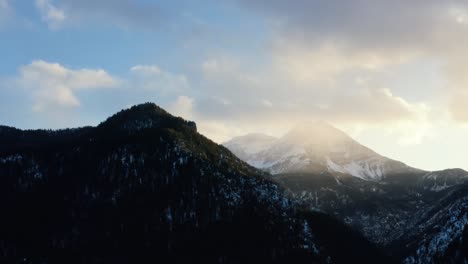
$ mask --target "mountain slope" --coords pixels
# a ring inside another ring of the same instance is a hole
[[[363,146],[341,131],[324,122],[305,124],[296,127],[280,138],[274,141],[265,136],[256,135],[255,138],[261,139],[262,148],[252,152],[250,141],[244,141],[236,138],[223,144],[230,150],[253,166],[266,170],[273,174],[305,172],[310,173],[318,173],[326,171],[338,175],[349,175],[363,179],[376,181],[384,179],[388,175],[419,171],[400,162],[386,158]]]
[[[468,181],[468,172],[461,169],[446,169],[448,170],[436,171],[430,172],[424,175],[419,181],[419,183],[424,190],[439,192],[451,187],[460,185]]]
[[[277,139],[274,137],[262,134],[248,134],[248,135],[237,137],[224,144],[229,150],[236,154],[236,156],[243,160],[251,160],[253,156],[257,153],[264,151],[270,147]]]
[[[296,128],[261,151],[250,155],[249,163],[265,170],[278,172],[271,178],[286,188],[310,210],[323,212],[332,215],[356,229],[369,239],[387,250],[397,258],[408,263],[463,263],[468,260],[466,219],[468,192],[466,188],[468,181],[468,172],[458,169],[428,172],[411,168],[399,162],[388,159],[359,144],[343,133],[324,123],[318,123],[308,127]],[[225,146],[230,147],[229,141]]]
[[[0,140],[4,143],[0,152],[0,209],[2,213],[0,220],[0,255],[3,263],[153,263],[157,262],[240,263],[302,263],[345,263],[350,260],[359,263],[387,262],[386,257],[358,234],[327,216],[299,209],[297,202],[286,195],[282,188],[268,179],[270,176],[242,162],[225,148],[214,143],[197,133],[195,124],[172,116],[154,104],[143,104],[120,112],[96,127],[58,131],[24,131],[4,127],[0,128]],[[323,230],[341,230],[341,234],[324,234]]]
[[[397,252],[404,257],[404,263],[428,263],[432,262],[441,263],[468,263],[468,183],[464,183],[456,187],[449,192],[436,204],[417,213],[417,216],[403,229],[398,232],[396,237],[392,244],[394,252]]]

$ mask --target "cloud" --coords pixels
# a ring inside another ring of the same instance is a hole
[[[130,71],[131,70],[133,72],[139,72],[143,74],[152,75],[160,75],[162,71],[161,70],[158,66],[154,65],[138,65],[131,67]]]
[[[162,70],[159,66],[155,65],[137,65],[130,68],[130,72],[132,73],[132,77],[131,81],[132,85],[139,87],[148,91],[158,92],[159,95],[164,96],[175,95],[179,95],[184,93],[188,90],[190,86],[188,80],[186,76],[182,74],[175,74],[168,71]]]
[[[262,98],[261,103],[264,107],[270,108],[273,107],[273,103],[269,100],[267,99],[263,99]]]
[[[468,54],[468,2],[455,0],[441,1],[436,0],[420,1],[411,1],[359,0],[355,1],[323,0],[312,1],[302,0],[291,2],[279,0],[237,0],[247,9],[263,16],[273,32],[272,59],[279,71],[287,74],[290,81],[303,86],[330,86],[351,75],[365,76],[379,83],[382,73],[425,59],[436,61],[442,66],[437,78],[447,80],[449,86],[440,88],[437,94],[429,95],[435,98],[445,96],[451,97],[445,106],[459,122],[468,122],[465,113],[465,108],[460,106],[459,98],[468,88],[468,79],[466,73],[468,62],[464,59]],[[416,87],[422,95],[426,92],[424,87]]]
[[[239,0],[242,4],[259,12],[267,15],[279,22],[274,24],[282,35],[287,35],[296,40],[301,40],[308,43],[332,40],[347,48],[371,50],[406,49],[416,49],[442,41],[439,34],[449,34],[462,29],[457,27],[465,14],[468,3],[456,0],[440,1],[436,0],[416,1],[397,0],[393,1],[379,0],[359,0],[355,1],[325,0],[310,1],[306,0],[299,0],[292,3],[281,0]]]
[[[79,69],[77,70],[69,69],[57,63],[51,63],[41,60],[37,60],[28,65],[20,67],[20,75],[17,80],[18,85],[27,90],[33,98],[33,110],[39,112],[52,108],[75,107],[80,105],[80,101],[76,93],[81,90],[108,88],[115,87],[119,82],[111,76],[106,71],[99,69]]]
[[[205,118],[222,121],[226,119],[230,119],[245,123],[249,122],[259,124],[265,122],[299,122],[308,120],[323,119],[338,122],[384,123],[416,119],[423,107],[421,103],[409,102],[403,98],[393,94],[389,88],[382,88],[377,84],[370,84],[364,81],[356,81],[350,82],[348,78],[338,78],[337,71],[326,77],[324,73],[317,77],[305,78],[311,76],[306,73],[304,79],[296,76],[297,70],[292,77],[291,72],[273,63],[270,68],[262,68],[257,71],[253,70],[245,71],[246,67],[225,58],[211,59],[201,64],[204,80],[201,85],[203,94],[209,94],[209,97],[200,98],[202,102],[197,107],[198,113]],[[325,82],[320,78],[333,79],[333,82]],[[229,100],[229,104],[221,103]],[[303,61],[307,61],[306,55]],[[356,66],[345,66],[351,68]],[[224,100],[218,98],[229,98]]]
[[[464,123],[468,123],[468,89],[467,87],[467,91],[457,93],[456,96],[453,96],[450,101],[450,108],[452,115],[453,119],[459,122]]]
[[[368,51],[362,50],[350,53],[332,42],[322,43],[312,48],[307,45],[278,37],[272,52],[273,63],[276,70],[285,74],[289,81],[298,84],[308,85],[312,82],[319,84],[335,82],[342,74],[347,73],[372,74],[383,70],[386,66],[398,64],[402,64],[410,60],[410,54],[398,54],[389,56]]]
[[[200,64],[200,73],[203,78],[197,90],[197,104],[193,105],[192,112],[193,118],[199,123],[200,131],[220,142],[234,136],[252,132],[261,132],[279,136],[297,123],[319,120],[326,120],[338,126],[367,128],[378,126],[384,131],[389,130],[399,144],[406,146],[418,144],[430,138],[432,111],[429,103],[414,98],[410,100],[395,92],[391,84],[378,78],[382,76],[392,76],[387,73],[389,67],[407,63],[408,58],[399,56],[376,58],[364,52],[351,55],[333,45],[325,46],[316,50],[310,50],[302,46],[293,44],[279,54],[276,46],[272,50],[272,59],[269,64],[259,65],[254,60],[250,61],[224,55],[209,58]],[[331,65],[324,69],[320,65]]]
[[[53,30],[57,30],[61,28],[66,19],[66,17],[65,12],[61,9],[58,8],[52,4],[50,0],[36,0],[35,2],[38,9],[41,14],[42,19],[46,24],[47,22],[48,27]]]
[[[356,122],[373,124],[380,123],[414,120],[418,119],[420,115],[426,113],[427,107],[423,104],[412,104],[400,97],[393,95],[389,89],[378,89],[364,88],[359,90],[351,95],[337,95],[330,98],[326,107],[317,107],[317,115],[335,122],[348,123]]]
[[[222,57],[218,58],[211,58],[204,61],[201,66],[203,73],[208,75],[213,74],[228,74],[235,70],[239,69],[239,62],[235,61],[233,58],[225,57]]]
[[[169,111],[174,115],[180,116],[184,118],[189,120],[193,118],[194,99],[187,96],[179,96],[176,100],[176,101],[171,104],[168,108]]]

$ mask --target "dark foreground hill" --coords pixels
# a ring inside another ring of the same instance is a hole
[[[174,117],[153,104],[143,104],[118,113],[96,127],[54,131],[39,130],[25,131],[0,126],[0,263],[317,263],[385,263],[390,261],[358,233],[328,216],[303,210],[276,184],[268,180],[269,176],[239,160],[227,150],[197,133],[195,123]]]

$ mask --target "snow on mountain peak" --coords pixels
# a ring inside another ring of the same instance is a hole
[[[243,148],[243,149],[247,154],[251,154],[259,152],[264,150],[270,146],[273,142],[277,140],[277,138],[267,135],[258,133],[246,134],[248,135],[236,137],[225,143],[223,145],[227,146],[230,148],[238,146]]]
[[[266,170],[273,174],[297,172],[307,172],[318,173],[326,171],[336,174],[342,174],[349,175],[366,180],[380,180],[390,173],[399,173],[414,169],[400,162],[389,159],[380,155],[368,148],[358,143],[342,131],[323,121],[311,123],[306,123],[296,126],[279,139],[259,134],[252,134],[242,137],[238,137],[223,144],[239,157],[255,167]]]
[[[252,156],[269,148],[277,139],[277,138],[268,135],[257,133],[248,134],[243,136],[236,137],[222,144],[226,147],[239,157],[241,159],[245,161],[251,160]]]

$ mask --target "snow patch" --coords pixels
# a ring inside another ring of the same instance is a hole
[[[349,163],[341,165],[334,162],[327,155],[326,159],[327,167],[330,172],[336,172],[340,173],[347,174],[366,180],[381,180],[384,174],[384,170],[381,163],[376,163],[368,160],[359,162],[353,161]]]

